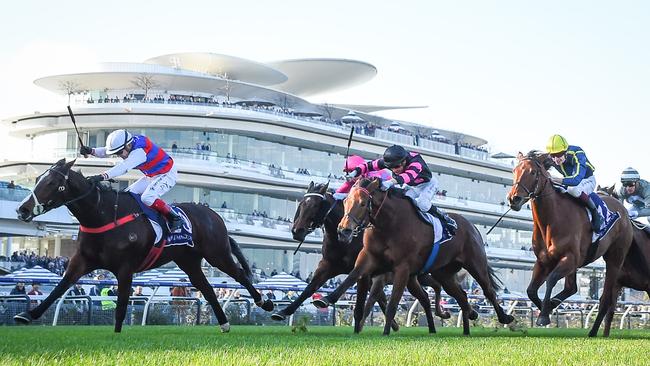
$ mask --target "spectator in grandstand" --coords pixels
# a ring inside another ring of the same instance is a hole
[[[33,295],[43,295],[43,293],[44,292],[40,291],[40,283],[34,282],[32,285],[31,291],[26,295],[28,295],[32,296]]]
[[[7,188],[12,189],[14,189],[16,187],[14,181],[15,180],[11,180],[7,185]]]
[[[17,282],[14,288],[11,290],[10,295],[26,295],[26,291],[25,287],[24,282]]]
[[[77,284],[74,285],[70,292],[71,295],[74,296],[85,296],[86,294],[85,290],[82,286],[82,285],[77,283]]]

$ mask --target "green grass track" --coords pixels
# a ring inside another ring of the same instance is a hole
[[[380,328],[367,326],[361,335],[354,335],[350,327],[310,327],[307,332],[292,332],[291,327],[271,326],[233,326],[230,334],[221,334],[216,326],[196,326],[190,327],[168,326],[125,327],[121,334],[113,334],[112,327],[59,326],[55,327],[30,326],[26,327],[0,327],[0,365],[172,365],[176,366],[195,365],[446,365],[629,365],[650,364],[650,331],[614,331],[611,338],[587,339],[585,330],[532,329],[516,332],[501,328],[498,332],[491,329],[472,328],[472,336],[462,337],[460,328],[442,328],[438,334],[429,335],[424,328],[404,328],[388,337],[382,337]]]

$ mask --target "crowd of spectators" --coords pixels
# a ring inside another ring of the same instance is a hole
[[[90,104],[97,103],[125,103],[132,102],[145,103],[174,104],[211,105],[229,108],[235,108],[283,114],[294,118],[305,119],[311,122],[315,121],[322,122],[339,126],[346,126],[350,125],[339,119],[327,118],[323,116],[314,116],[306,117],[287,106],[282,107],[271,103],[250,101],[231,102],[227,100],[223,100],[216,97],[206,97],[187,95],[169,95],[166,100],[163,95],[159,94],[152,98],[148,96],[129,94],[121,98],[117,96],[107,96],[101,99],[95,100],[91,97],[86,102]],[[419,145],[419,139],[426,139],[455,146],[455,153],[460,154],[460,147],[479,151],[487,153],[487,149],[482,146],[477,146],[464,142],[455,142],[440,134],[415,132],[409,130],[401,127],[390,126],[364,121],[361,123],[356,123],[352,125],[356,133],[368,136],[375,136],[375,131],[379,129],[407,136],[413,137],[412,144]]]
[[[25,250],[23,251],[17,251],[12,254],[10,258],[10,262],[24,262],[26,268],[31,268],[37,265],[59,275],[63,275],[68,264],[70,258],[61,256],[56,257],[40,256],[35,253]]]

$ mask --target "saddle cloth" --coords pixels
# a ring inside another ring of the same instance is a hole
[[[129,192],[139,204],[144,214],[148,218],[155,233],[154,247],[159,247],[164,241],[165,247],[186,245],[184,246],[195,247],[192,238],[192,226],[191,222],[183,210],[175,206],[171,206],[172,210],[178,214],[183,220],[183,225],[180,231],[170,232],[165,218],[157,211],[152,209],[141,201],[140,195]]]
[[[596,203],[598,210],[605,219],[604,219],[603,223],[598,231],[592,234],[592,243],[596,242],[603,238],[611,229],[616,221],[620,218],[620,214],[615,211],[611,211],[607,206],[605,202],[595,193],[591,193],[590,195],[593,199],[593,196],[598,196],[598,198],[592,200]],[[590,222],[592,218],[591,213],[586,207],[585,209],[589,218]]]

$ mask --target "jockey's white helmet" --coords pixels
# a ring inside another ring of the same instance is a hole
[[[133,141],[133,137],[129,132],[124,129],[112,131],[107,137],[106,142],[106,154],[109,155],[114,154],[124,149],[127,145]]]

